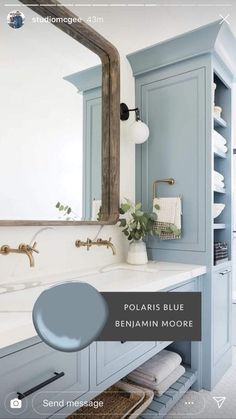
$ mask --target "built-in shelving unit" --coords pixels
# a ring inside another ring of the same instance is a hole
[[[149,259],[192,263],[206,265],[208,271],[202,282],[202,312],[203,336],[201,344],[201,375],[197,379],[205,389],[212,390],[231,364],[231,323],[230,308],[232,304],[231,298],[232,238],[232,196],[231,192],[232,170],[232,152],[231,129],[232,122],[231,91],[236,73],[236,41],[228,25],[214,22],[196,30],[128,56],[136,81],[136,106],[140,107],[143,120],[148,123],[150,130],[150,139],[143,144],[136,146],[136,201],[141,201],[148,212],[152,206],[153,200],[152,187],[155,180],[174,176],[177,182],[172,186],[160,185],[159,195],[165,197],[182,196],[182,235],[180,240],[160,240],[155,236],[149,237],[147,243]],[[223,242],[216,253],[228,260],[214,266],[214,242]],[[226,139],[226,150],[217,140],[213,142],[214,129]],[[218,217],[213,219],[214,204],[224,204],[224,209]],[[213,182],[214,170],[223,175],[225,182]],[[220,117],[216,115],[214,106],[220,107],[222,111]],[[213,93],[213,83],[216,83],[215,99]],[[181,96],[181,108],[178,104]],[[191,359],[191,367],[195,367]]]
[[[213,169],[224,176],[224,187],[217,185],[213,185],[213,203],[221,203],[225,204],[225,208],[219,216],[213,220],[214,242],[226,242],[229,249],[229,253],[230,255],[231,241],[231,233],[230,229],[231,223],[231,201],[230,197],[231,183],[231,174],[230,170],[231,164],[231,155],[230,151],[231,139],[231,132],[230,128],[231,122],[231,89],[223,79],[218,74],[215,69],[213,76],[214,83],[217,85],[214,94],[214,102],[216,106],[220,106],[222,109],[222,113],[221,117],[216,116],[213,110],[213,122],[214,130],[218,132],[221,136],[225,138],[228,151],[226,152],[216,149],[214,142],[214,132],[212,138],[212,143],[214,159],[214,165]],[[218,261],[217,267],[220,268],[220,264]],[[214,264],[214,255],[213,257],[213,266]]]

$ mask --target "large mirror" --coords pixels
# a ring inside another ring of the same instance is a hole
[[[22,7],[22,3],[31,4],[31,1],[19,2],[7,10],[7,23],[0,28],[1,38],[5,40],[1,50],[0,83],[1,120],[0,155],[0,200],[0,223],[4,225],[29,224],[114,223],[118,216],[119,189],[119,69],[117,53],[113,47],[91,28],[81,22],[69,23],[68,17],[74,17],[72,13],[63,7],[57,8],[58,17],[63,16],[63,22],[59,21],[54,24],[47,22],[56,14],[48,2],[40,1],[40,6],[36,6],[37,1],[33,1],[31,7]],[[112,68],[111,57],[113,52],[115,56],[115,68]]]

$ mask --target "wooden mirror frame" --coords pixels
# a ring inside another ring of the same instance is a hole
[[[51,22],[58,28],[88,48],[100,57],[102,64],[102,196],[101,221],[91,221],[31,220],[0,220],[0,226],[19,225],[87,225],[115,224],[119,217],[119,186],[120,164],[120,67],[119,54],[117,50],[113,45],[97,32],[83,21],[70,23],[64,22]],[[56,0],[21,0],[19,1],[43,17],[66,18],[80,18],[63,6]]]

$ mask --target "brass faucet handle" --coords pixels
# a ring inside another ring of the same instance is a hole
[[[25,243],[20,244],[18,248],[20,251],[27,252],[34,252],[39,253],[39,252],[36,248],[37,243],[35,241],[33,245],[34,246],[27,245],[29,244],[23,244]]]
[[[23,243],[21,243],[18,247],[19,250],[22,251],[28,251],[28,245],[27,245]]]
[[[75,246],[79,248],[84,246],[88,247],[87,248],[88,251],[93,244],[92,240],[89,238],[88,237],[86,241],[76,240],[75,242]]]
[[[113,239],[110,237],[109,236],[109,240],[106,240],[107,246],[108,249],[109,247],[112,243],[111,241]]]
[[[38,242],[34,242],[33,246],[31,246],[33,247],[29,246],[30,251],[34,251],[34,252],[39,254],[39,250],[36,249],[37,243]]]
[[[10,246],[6,245],[2,245],[4,246],[1,246],[1,253],[6,255],[10,253]]]
[[[87,251],[89,251],[89,250],[92,245],[93,244],[91,239],[87,238],[86,245],[87,247]]]

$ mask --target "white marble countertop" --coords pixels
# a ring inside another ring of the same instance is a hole
[[[160,262],[150,262],[146,265],[129,265],[127,264],[111,265],[98,270],[86,273],[74,273],[66,278],[42,278],[39,280],[28,280],[24,282],[4,283],[0,283],[0,349],[37,335],[32,322],[32,310],[35,302],[42,291],[55,284],[67,281],[78,281],[87,282],[100,291],[121,292],[130,292],[134,291],[153,292],[165,290],[167,288],[174,287],[188,280],[204,274],[207,271],[205,266],[178,263]]]

